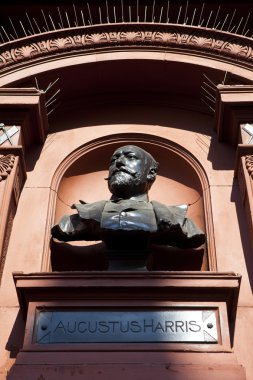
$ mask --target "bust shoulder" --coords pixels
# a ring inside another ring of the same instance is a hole
[[[92,219],[97,221],[100,222],[103,210],[107,202],[106,200],[103,200],[92,203],[86,203],[74,204],[73,208],[75,208],[78,212],[79,216],[83,219]]]

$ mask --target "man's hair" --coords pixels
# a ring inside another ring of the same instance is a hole
[[[150,166],[150,167],[154,168],[154,169],[156,172],[156,174],[159,166],[159,164],[154,158],[151,154],[146,151],[144,151],[146,155],[147,157],[148,155]]]
[[[149,188],[150,188],[154,181],[155,181],[159,165],[159,164],[150,153],[143,149],[137,146],[132,145],[143,152],[145,157],[145,164],[149,164],[150,172],[148,175],[148,181],[150,184]]]

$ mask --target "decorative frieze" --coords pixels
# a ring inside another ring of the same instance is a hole
[[[198,27],[174,25],[173,24],[163,25],[137,24],[133,24],[102,25],[73,28],[53,31],[20,39],[15,41],[15,48],[13,48],[13,43],[8,42],[0,45],[0,69],[11,66],[22,61],[30,60],[47,55],[74,50],[84,50],[97,49],[102,47],[125,46],[147,46],[154,45],[158,48],[171,48],[176,47],[185,50],[193,50],[205,51],[205,54],[218,55],[227,58],[235,57],[240,60],[251,62],[253,59],[253,44],[252,39],[242,36],[242,37],[220,31],[210,30]]]

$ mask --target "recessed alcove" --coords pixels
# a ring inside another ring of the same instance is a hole
[[[55,176],[55,183],[53,187],[56,191],[55,199],[54,224],[64,215],[76,212],[69,207],[74,203],[79,203],[80,200],[90,203],[100,200],[108,200],[111,195],[107,187],[107,183],[105,179],[108,175],[108,169],[111,155],[118,147],[130,144],[139,146],[149,152],[159,163],[158,176],[149,193],[149,199],[158,201],[167,205],[189,205],[187,214],[207,235],[207,246],[194,250],[181,250],[167,247],[155,246],[153,256],[150,260],[150,269],[161,269],[159,262],[166,270],[205,270],[214,269],[215,257],[209,257],[214,255],[214,247],[212,243],[212,227],[210,201],[208,190],[208,183],[204,171],[194,156],[178,145],[167,140],[146,135],[136,134],[127,134],[108,137],[79,148],[65,159]],[[65,268],[64,260],[60,263],[59,255],[66,256],[66,261],[71,253],[61,253],[74,250],[81,261],[82,252],[86,252],[91,258],[91,266],[88,265],[87,269],[107,269],[106,261],[103,257],[105,246],[100,242],[89,242],[54,243],[51,246],[53,254],[57,254],[56,260],[53,259],[53,270],[62,270],[67,269],[67,263]],[[75,266],[74,261],[76,257],[72,255],[70,260],[73,265],[72,270],[80,269],[80,262]],[[101,266],[96,267],[98,260],[102,261]]]

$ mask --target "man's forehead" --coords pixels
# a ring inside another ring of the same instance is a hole
[[[112,154],[115,155],[120,154],[133,153],[131,152],[136,153],[142,156],[145,156],[146,154],[146,152],[142,149],[136,146],[132,145],[128,145],[119,148]]]

